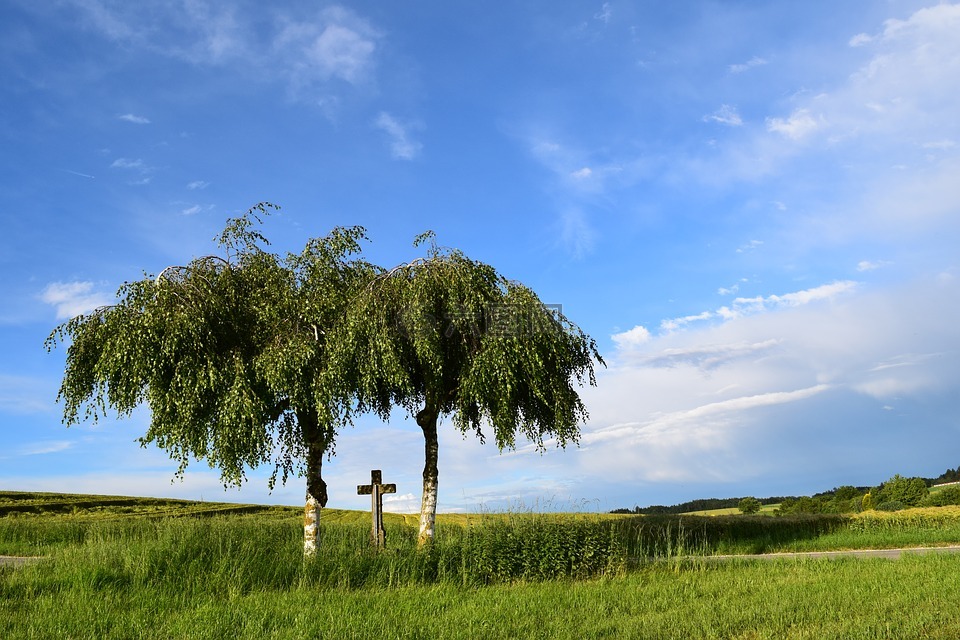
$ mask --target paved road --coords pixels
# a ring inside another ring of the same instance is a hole
[[[898,559],[905,554],[960,553],[960,546],[942,546],[938,547],[920,547],[874,550],[853,550],[835,551],[778,553],[760,554],[730,555],[704,556],[706,559],[717,560],[768,560],[809,558],[814,559],[831,559],[849,557]]]

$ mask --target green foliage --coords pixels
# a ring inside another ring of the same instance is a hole
[[[960,505],[960,485],[946,486],[935,492],[931,491],[921,504],[924,506],[937,506]]]
[[[876,488],[874,492],[874,501],[879,505],[884,503],[899,502],[906,506],[919,506],[927,496],[928,490],[925,480],[919,477],[906,478],[897,474]]]
[[[577,440],[579,425],[588,416],[572,382],[594,384],[593,359],[602,362],[594,342],[558,311],[547,308],[531,290],[498,274],[492,266],[472,260],[459,251],[438,249],[426,235],[431,244],[426,256],[377,276],[351,302],[330,341],[331,385],[336,385],[342,407],[355,398],[355,411],[373,411],[386,420],[394,406],[401,406],[413,417],[425,408],[434,414],[449,414],[460,432],[474,431],[483,440],[482,426],[489,424],[500,449],[513,447],[518,432],[542,447],[545,436],[553,436],[560,445]]]
[[[838,501],[849,501],[858,498],[864,494],[856,487],[848,485],[844,486],[838,487],[833,490],[833,498]]]
[[[777,510],[777,514],[817,514],[824,513],[824,502],[818,498],[805,496],[795,499],[785,499]]]
[[[739,501],[738,506],[739,511],[745,514],[749,514],[758,513],[762,505],[758,499],[751,497],[745,497]]]
[[[254,227],[273,206],[262,202],[241,217],[229,221],[218,241],[226,256],[207,256],[124,285],[117,291],[118,303],[75,318],[56,328],[47,341],[47,350],[68,341],[66,368],[58,399],[64,403],[64,421],[69,425],[87,418],[95,421],[110,409],[124,417],[145,402],[151,410],[151,423],[140,444],[156,443],[178,461],[181,475],[191,458],[204,459],[220,470],[224,484],[241,484],[247,468],[274,463],[271,487],[279,471],[284,482],[311,450],[317,458],[332,447],[335,411],[328,406],[329,393],[320,385],[326,347],[325,338],[342,313],[343,305],[375,271],[370,265],[352,258],[365,234],[361,227],[334,230],[328,237],[310,240],[302,252],[284,257],[263,250],[266,240]]]

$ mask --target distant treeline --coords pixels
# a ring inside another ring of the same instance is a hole
[[[937,484],[941,484],[960,481],[960,467],[953,469],[948,469],[937,478],[930,480],[929,485]]]
[[[658,515],[687,513],[687,512],[729,508],[737,508],[742,498],[707,498],[694,500],[671,506],[657,505],[642,507],[637,506],[632,509],[623,508],[612,511],[612,513],[631,514]],[[761,504],[777,504],[788,498],[784,497],[770,497],[760,499]]]
[[[781,513],[842,513],[864,509],[863,498],[867,496],[867,508],[874,508],[880,505],[893,507],[914,506],[928,503],[935,507],[937,502],[952,503],[954,491],[940,497],[927,496],[923,488],[935,485],[960,481],[960,467],[946,471],[936,478],[901,478],[898,474],[878,487],[860,486],[843,486],[809,496],[774,496],[758,499],[762,505],[779,504]],[[627,514],[665,515],[731,508],[737,508],[744,497],[728,498],[711,498],[694,500],[670,506],[660,505],[615,509],[610,513]],[[908,481],[913,481],[913,493],[908,488]]]

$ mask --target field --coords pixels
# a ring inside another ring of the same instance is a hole
[[[328,510],[324,512],[320,555],[309,563],[302,560],[299,509],[106,497],[0,494],[0,554],[44,555],[45,559],[20,568],[0,567],[0,638],[258,638],[265,637],[508,638],[641,637],[660,638],[960,638],[960,555],[909,556],[897,561],[864,559],[716,562],[703,557],[719,553],[879,547],[960,543],[960,509],[939,508],[843,517],[782,518],[729,516],[656,518],[524,513],[439,518],[435,548],[417,553],[414,526],[401,516],[387,517],[388,550],[376,555],[366,548],[368,513]]]

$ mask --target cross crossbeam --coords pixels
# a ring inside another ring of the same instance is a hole
[[[358,485],[357,489],[358,495],[371,495],[372,524],[370,541],[372,546],[378,549],[383,549],[386,545],[386,538],[383,520],[382,498],[383,494],[396,493],[396,484],[383,484],[381,470],[371,470],[371,483],[367,485]]]

